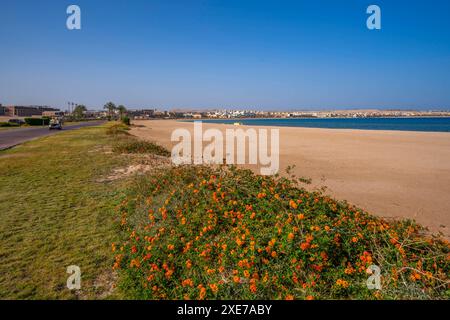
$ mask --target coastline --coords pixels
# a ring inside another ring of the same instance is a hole
[[[312,184],[305,186],[308,190],[326,187],[326,193],[340,200],[345,200],[374,214],[385,217],[414,219],[434,232],[441,232],[449,238],[450,215],[446,213],[450,205],[450,148],[450,133],[438,132],[338,129],[261,126],[253,126],[257,129],[280,129],[280,174],[284,174],[287,166],[296,165],[293,173],[300,177],[312,178]],[[152,140],[171,150],[175,143],[170,141],[171,132],[177,128],[193,129],[192,123],[173,120],[138,120],[133,123],[139,125],[131,130],[131,134],[143,139]],[[204,129],[215,128],[222,130],[237,127],[229,124],[203,122]],[[256,172],[258,166],[244,165]]]
[[[375,123],[355,123],[359,121],[382,120],[418,120],[431,119],[435,120],[440,119],[450,120],[450,117],[446,116],[418,116],[416,117],[371,117],[359,118],[339,117],[321,118],[309,117],[287,118],[249,118],[209,119],[176,119],[176,121],[187,122],[201,121],[205,123],[224,124],[235,124],[232,122],[237,122],[243,126],[254,126],[258,127],[265,126],[299,128],[314,128],[346,130],[344,129],[355,130],[393,131],[424,132],[450,132],[450,122],[445,124],[436,124],[429,124],[429,128],[425,129],[418,127],[413,124],[405,124],[399,123],[395,125],[392,123],[385,128],[380,127]],[[343,127],[330,125],[336,121],[342,121],[350,123]],[[289,121],[306,121],[302,124],[298,125],[290,125]],[[310,125],[316,121],[318,125]],[[352,125],[350,121],[356,121]],[[329,125],[324,124],[328,121]],[[263,122],[267,120],[267,124]]]

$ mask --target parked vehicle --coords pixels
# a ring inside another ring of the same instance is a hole
[[[9,121],[7,122],[16,124],[20,125],[25,124],[25,121],[21,119],[13,118],[15,119],[9,119]]]

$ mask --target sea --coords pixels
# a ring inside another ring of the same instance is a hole
[[[417,131],[432,132],[450,132],[450,117],[405,117],[403,118],[285,118],[281,119],[277,118],[257,119],[253,118],[249,119],[207,119],[202,121],[206,123],[217,123],[232,124],[237,122],[243,125],[262,126],[304,127],[313,128],[344,129],[379,130]]]

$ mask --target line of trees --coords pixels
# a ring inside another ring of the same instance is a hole
[[[115,118],[116,112],[117,111],[118,111],[120,120],[124,121],[125,118],[127,118],[126,115],[127,110],[125,106],[121,105],[116,106],[113,102],[108,102],[104,105],[104,109],[108,111],[108,118],[111,119]]]

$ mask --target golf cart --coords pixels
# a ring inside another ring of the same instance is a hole
[[[62,128],[62,120],[58,118],[52,118],[49,123],[49,130],[56,129],[61,130]]]

